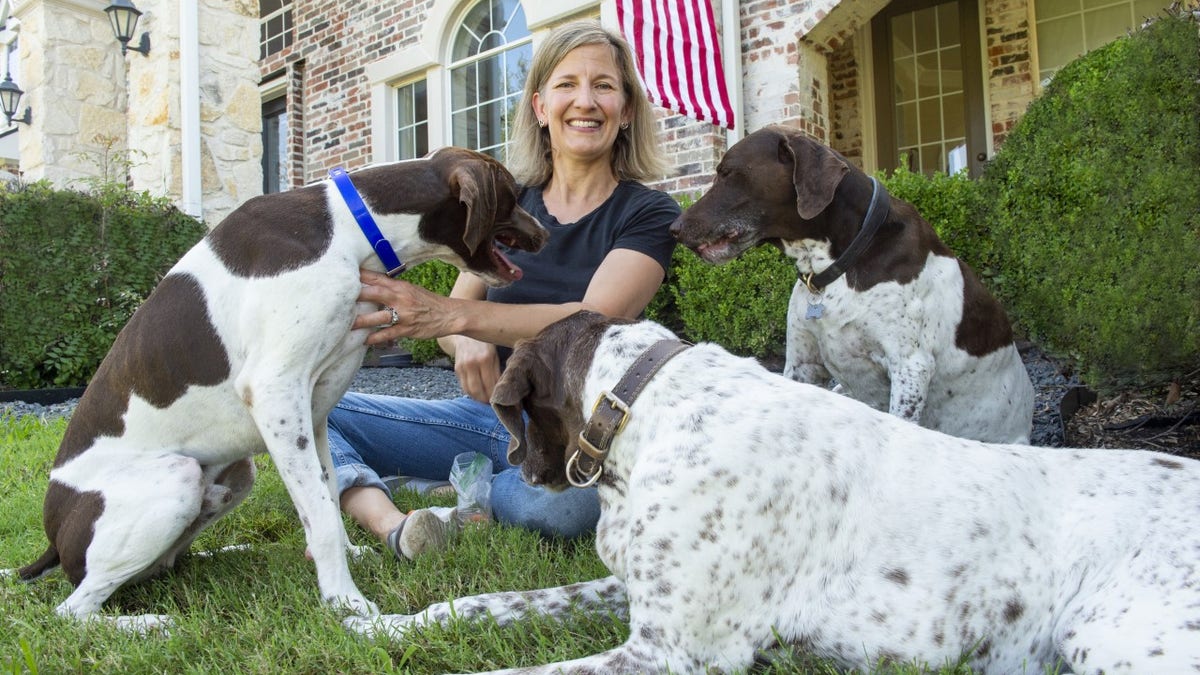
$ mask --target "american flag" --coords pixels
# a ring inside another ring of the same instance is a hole
[[[689,117],[733,130],[735,121],[724,73],[711,0],[616,0],[617,17],[621,32],[633,47],[640,77],[651,101],[660,106]]]

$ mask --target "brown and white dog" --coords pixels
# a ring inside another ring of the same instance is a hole
[[[913,422],[957,436],[995,442],[1027,442],[1032,427],[1033,387],[1013,342],[1011,326],[1001,305],[987,292],[973,272],[950,251],[912,205],[874,190],[875,181],[849,164],[840,154],[792,129],[773,126],[752,133],[730,148],[718,166],[712,187],[671,226],[676,238],[709,263],[723,264],[762,242],[773,243],[794,259],[800,274],[788,308],[785,375],[802,382],[825,384],[832,376],[842,393]],[[879,203],[867,220],[873,199]]]
[[[676,337],[657,323],[633,323],[578,312],[517,345],[491,401],[513,437],[509,452],[528,482],[558,489],[575,482],[572,465],[599,417],[618,420],[600,467],[592,467],[601,503],[595,547],[612,576],[556,588],[492,593],[439,603],[413,614],[347,618],[343,624],[361,633],[416,641],[411,629],[458,620],[512,621],[577,611],[628,616],[629,639],[613,649],[569,661],[498,672],[536,674],[743,672],[761,651],[785,644],[865,673],[882,663],[940,665],[962,661],[978,674],[1046,673],[1054,668],[1084,674],[1197,672],[1200,661],[1200,462],[1148,451],[1052,449],[982,443],[927,430],[825,389],[792,381],[712,344],[697,344],[670,357],[656,347]],[[628,417],[608,418],[613,393],[623,402]],[[648,367],[644,354],[665,354]],[[631,372],[639,388],[626,387]]]
[[[268,451],[286,486],[305,530],[323,600],[334,606],[366,617],[378,613],[352,581],[346,561],[348,541],[339,512],[325,420],[363,362],[365,330],[350,330],[359,306],[360,266],[379,270],[381,263],[332,179],[305,188],[252,198],[228,216],[174,266],[122,330],[85,391],[65,433],[51,472],[43,513],[49,548],[36,562],[17,571],[27,581],[60,565],[76,589],[56,610],[61,615],[90,618],[119,586],[169,568],[202,529],[235,507],[250,491],[255,475],[252,455]],[[531,216],[517,206],[515,180],[496,160],[472,151],[447,147],[425,158],[365,168],[350,176],[380,231],[407,265],[438,259],[472,272],[493,286],[511,283],[521,272],[497,249],[497,243],[536,252],[549,235]],[[168,622],[166,616],[117,617],[116,624],[141,630]]]

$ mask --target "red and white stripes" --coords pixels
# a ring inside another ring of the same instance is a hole
[[[710,0],[616,0],[617,16],[621,32],[634,49],[639,74],[652,102],[680,114],[730,129],[734,128],[735,120],[722,64],[719,41]]]

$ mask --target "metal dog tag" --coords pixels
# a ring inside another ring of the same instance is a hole
[[[812,320],[819,319],[823,316],[824,310],[824,304],[818,299],[815,303],[810,299],[807,304],[807,307],[805,315],[805,320]]]

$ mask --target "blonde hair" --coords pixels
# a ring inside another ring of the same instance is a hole
[[[583,46],[600,44],[610,46],[622,81],[623,91],[632,114],[628,128],[619,129],[612,152],[612,171],[619,180],[645,180],[663,177],[669,168],[657,142],[655,118],[649,101],[638,79],[631,50],[627,42],[618,34],[605,28],[595,19],[571,22],[555,28],[539,45],[527,75],[521,100],[516,111],[506,165],[522,185],[540,186],[548,182],[553,172],[549,131],[539,126],[532,104],[533,96],[545,87],[554,69],[573,50]]]

